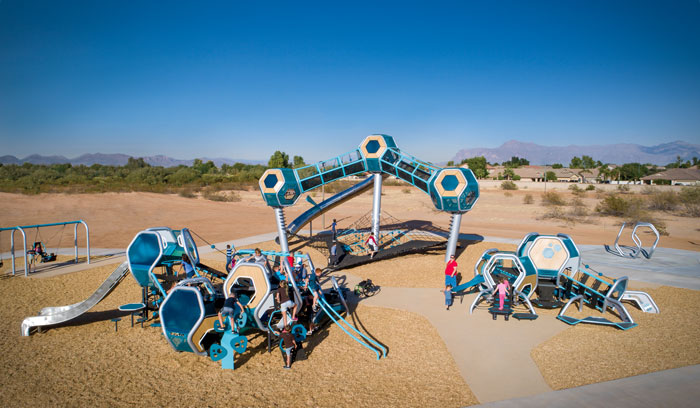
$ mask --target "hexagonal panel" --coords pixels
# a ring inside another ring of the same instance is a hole
[[[261,177],[259,181],[259,185],[262,192],[265,193],[275,194],[280,191],[284,184],[284,177],[280,169],[268,169]]]
[[[270,188],[274,188],[278,181],[278,179],[276,174],[268,174],[264,179],[264,181],[265,187]]]
[[[381,135],[371,135],[366,137],[360,145],[360,149],[363,155],[367,159],[376,159],[381,157],[387,147],[386,142]]]
[[[463,192],[467,185],[467,180],[459,169],[443,169],[438,174],[434,183],[435,188],[442,197],[458,197]]]
[[[566,264],[570,256],[563,242],[557,237],[549,237],[543,236],[535,239],[528,251],[528,256],[538,270],[546,270],[557,271]]]
[[[441,184],[442,188],[446,191],[454,191],[459,185],[459,181],[455,175],[447,175],[442,179]]]
[[[377,140],[370,140],[365,146],[368,153],[374,154],[379,150],[381,146]]]

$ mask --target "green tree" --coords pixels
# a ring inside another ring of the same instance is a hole
[[[550,166],[554,169],[559,169],[563,168],[563,165],[560,163],[555,163]]]
[[[289,156],[285,153],[278,150],[274,152],[274,153],[270,158],[268,162],[268,167],[273,168],[290,168],[289,161]]]
[[[306,164],[302,156],[294,156],[293,158],[294,168],[297,168],[305,166]]]
[[[503,176],[505,178],[508,180],[512,180],[514,178],[515,174],[512,168],[508,167],[504,169]]]
[[[591,156],[583,155],[581,159],[582,161],[582,167],[580,168],[587,169],[591,169],[596,167],[596,162]]]
[[[530,164],[530,163],[527,159],[521,158],[517,156],[513,156],[510,161],[507,161],[503,162],[503,166],[515,168]]]
[[[582,159],[576,156],[574,156],[571,160],[568,168],[577,169],[583,168],[583,163]]]
[[[487,162],[484,156],[478,156],[462,160],[461,164],[467,164],[467,165],[477,178],[484,178],[488,176],[488,172],[486,168]]]
[[[557,177],[555,172],[551,171],[548,171],[545,173],[545,177],[546,181],[557,181]]]
[[[195,171],[201,175],[209,173],[215,173],[217,169],[215,164],[210,160],[205,163],[203,163],[201,159],[194,159],[192,167]]]
[[[451,167],[454,166],[455,162],[454,164],[454,161],[451,160],[447,162],[447,167]]]
[[[150,167],[144,160],[143,158],[138,158],[136,159],[132,157],[129,157],[127,163],[125,167],[129,169],[135,169],[147,167]]]

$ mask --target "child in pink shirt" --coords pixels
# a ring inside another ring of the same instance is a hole
[[[505,277],[501,276],[499,280],[501,282],[496,286],[495,290],[495,294],[497,294],[499,298],[499,310],[503,310],[504,303],[505,297],[510,287],[508,280]]]

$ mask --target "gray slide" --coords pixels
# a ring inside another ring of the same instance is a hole
[[[295,234],[304,226],[317,217],[338,205],[356,196],[373,187],[373,176],[371,175],[364,180],[342,191],[319,203],[303,213],[290,223],[287,227],[288,233]]]
[[[29,336],[32,328],[53,325],[69,321],[81,315],[89,310],[106,297],[121,281],[129,272],[128,263],[123,261],[115,270],[101,285],[93,294],[84,301],[69,306],[51,307],[43,308],[37,316],[25,318],[21,325],[21,336]]]
[[[637,304],[638,307],[644,312],[649,313],[653,313],[658,314],[660,311],[653,299],[648,293],[640,291],[636,291],[626,290],[621,299],[623,301],[629,301]]]

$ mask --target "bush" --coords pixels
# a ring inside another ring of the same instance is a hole
[[[565,202],[561,196],[555,191],[550,191],[545,193],[544,193],[542,197],[542,203],[543,205],[554,206],[561,206],[565,205]]]
[[[630,189],[629,185],[625,184],[621,184],[617,186],[617,188],[618,192],[623,193],[629,193]]]
[[[181,197],[190,198],[194,198],[198,197],[194,194],[194,190],[190,188],[183,188],[179,193],[179,194]]]
[[[700,186],[696,186],[694,187],[683,187],[680,192],[678,196],[679,202],[684,205],[685,210],[683,215],[694,217],[700,217]]]
[[[667,211],[671,211],[675,210],[678,205],[679,200],[678,196],[675,192],[671,191],[656,191],[651,194],[648,200],[648,208],[654,210]]]
[[[237,202],[242,200],[239,194],[235,192],[225,193],[226,192],[215,191],[212,189],[206,189],[203,193],[203,197],[208,200],[220,202]]]
[[[588,191],[594,191],[596,189],[595,186],[591,185],[588,185],[585,190]]]
[[[578,217],[587,216],[588,214],[588,210],[586,206],[582,200],[580,198],[576,197],[577,198],[574,198],[570,204],[573,207],[570,213],[572,215]]]
[[[628,210],[630,205],[629,202],[622,197],[620,197],[614,194],[609,194],[596,206],[595,211],[600,213],[604,215],[623,216]]]
[[[518,190],[518,188],[516,184],[512,181],[508,180],[502,182],[500,187],[501,187],[502,190]]]
[[[532,195],[530,194],[526,194],[523,199],[523,203],[526,204],[533,204],[534,200]]]
[[[570,185],[568,189],[576,196],[581,196],[585,195],[585,191],[578,186],[579,185],[573,184],[575,185]]]

